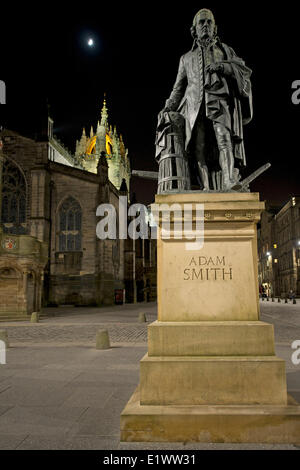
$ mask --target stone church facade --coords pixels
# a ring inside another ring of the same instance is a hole
[[[154,300],[156,295],[155,242],[148,240],[99,240],[96,235],[96,226],[99,221],[95,211],[100,204],[109,203],[114,206],[118,217],[120,194],[129,198],[130,178],[130,163],[122,138],[108,126],[108,115],[105,101],[95,135],[91,130],[89,139],[82,138],[76,145],[75,155],[71,154],[53,134],[53,121],[48,118],[48,138],[41,142],[33,140],[6,129],[0,133],[1,145],[0,178],[2,190],[0,239],[0,319],[25,319],[34,311],[39,311],[43,305],[60,305],[65,304],[95,306],[114,304],[116,291],[124,293],[124,301],[129,302]]]

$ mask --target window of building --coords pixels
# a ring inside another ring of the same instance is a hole
[[[81,231],[82,221],[82,211],[80,206],[78,202],[72,197],[68,197],[61,205],[59,211],[59,251],[81,251],[81,241],[82,235]]]
[[[5,160],[3,165],[2,186],[2,200],[1,223],[4,233],[17,234],[26,234],[26,183],[23,175],[17,166],[12,162],[8,160]]]

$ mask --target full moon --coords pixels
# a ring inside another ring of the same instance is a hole
[[[90,38],[88,41],[88,44],[90,47],[94,45],[94,43],[93,39]]]

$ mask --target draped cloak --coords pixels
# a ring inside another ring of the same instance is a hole
[[[245,165],[246,161],[243,140],[243,126],[250,122],[252,118],[252,95],[250,77],[252,72],[245,64],[243,60],[236,55],[232,48],[223,43],[214,41],[210,44],[212,60],[224,64],[224,73],[205,73],[205,67],[209,63],[203,59],[208,57],[203,48],[199,46],[193,49],[181,57],[177,77],[173,89],[169,98],[166,102],[166,106],[171,110],[180,112],[185,117],[185,150],[188,146],[196,120],[201,117],[199,112],[204,103],[205,115],[209,120],[223,124],[230,131],[233,147],[234,157],[239,160],[239,165]],[[217,48],[222,51],[218,58],[216,52]]]

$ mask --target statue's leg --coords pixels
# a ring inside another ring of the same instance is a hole
[[[230,133],[226,127],[218,123],[214,123],[214,128],[219,151],[219,162],[222,172],[222,183],[223,189],[229,189],[232,185],[234,181],[234,157],[232,147],[231,137]]]
[[[203,190],[205,191],[209,190],[209,177],[208,168],[205,159],[206,136],[204,122],[200,117],[197,121],[193,130],[193,152],[197,161],[197,165],[201,182],[203,186]]]

